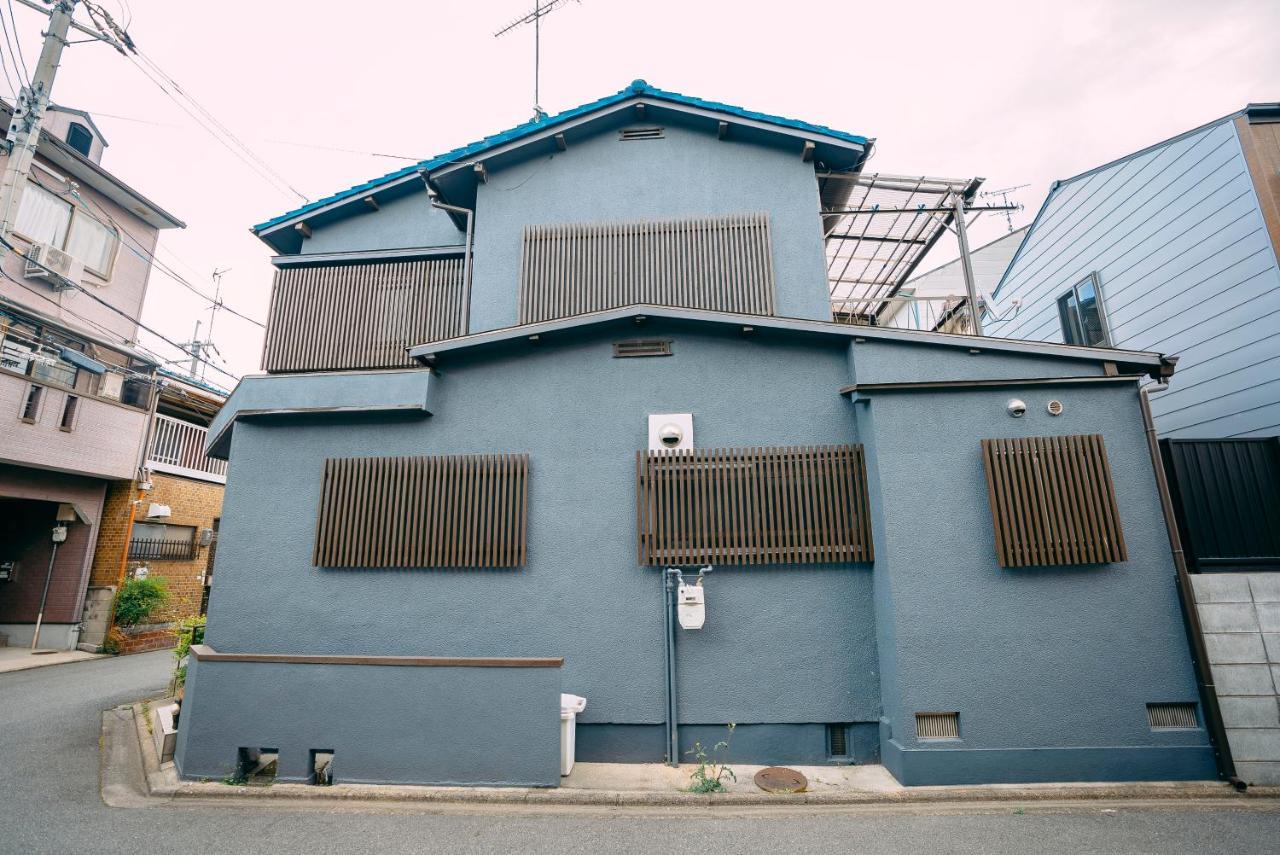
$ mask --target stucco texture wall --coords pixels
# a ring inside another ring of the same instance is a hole
[[[858,406],[860,428],[868,453],[877,553],[875,591],[885,715],[882,748],[886,763],[903,782],[957,783],[986,780],[1085,780],[1213,777],[1214,767],[1204,728],[1156,733],[1148,725],[1146,703],[1198,701],[1150,459],[1142,430],[1136,384],[1102,387],[1021,387],[1014,393],[1000,390],[878,395]],[[1002,569],[998,566],[980,449],[980,438],[1060,435],[1102,433],[1112,472],[1130,560],[1116,564]],[[924,742],[915,738],[915,712],[959,711],[960,739]],[[1011,396],[1027,401],[1027,417],[1011,419],[1004,410]],[[1048,416],[1045,405],[1051,397],[1065,404],[1061,417]]]
[[[700,447],[845,443],[858,441],[853,411],[836,392],[849,379],[843,344],[796,344],[769,337],[668,327],[655,321],[640,329],[629,323],[483,355],[451,355],[432,384],[430,418],[325,416],[279,422],[243,421],[236,425],[206,641],[220,652],[365,653],[412,655],[564,656],[563,690],[588,697],[582,722],[661,723],[664,715],[663,610],[660,574],[637,565],[635,549],[635,453],[646,446],[648,413],[693,412],[696,443]],[[869,566],[769,566],[717,569],[707,582],[707,628],[680,634],[680,716],[688,723],[874,721],[880,713]],[[440,454],[526,451],[531,457],[528,564],[519,570],[333,570],[310,565],[323,459],[338,456]],[[672,336],[673,357],[614,360],[611,341],[638,336]],[[379,383],[369,374],[352,376],[350,383]]]
[[[663,140],[620,141],[615,130],[571,146],[566,152],[539,157],[493,174],[478,188],[470,332],[516,325],[523,227],[533,224],[629,221],[757,212],[769,213],[776,289],[776,313],[781,316],[831,320],[814,164],[803,162],[797,154],[729,140],[719,141],[711,134],[668,125]]]
[[[423,184],[409,194],[381,204],[378,211],[366,208],[338,221],[316,228],[311,237],[302,242],[301,253],[306,254],[464,245],[465,233],[456,226],[446,212],[431,207]]]

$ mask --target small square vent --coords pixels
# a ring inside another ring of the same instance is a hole
[[[849,726],[845,724],[827,724],[828,751],[829,757],[842,758],[849,756],[848,743],[848,734]]]
[[[617,342],[613,342],[613,357],[620,358],[653,357],[668,356],[672,355],[671,341],[662,339],[637,339]]]
[[[1148,703],[1147,708],[1149,723],[1152,730],[1194,729],[1199,726],[1195,703]]]
[[[922,740],[937,739],[954,739],[959,738],[958,718],[959,720],[959,712],[923,712],[915,714],[917,738]]]
[[[660,127],[653,126],[649,127],[638,127],[626,128],[619,131],[619,140],[625,141],[660,139],[664,138],[664,128]]]

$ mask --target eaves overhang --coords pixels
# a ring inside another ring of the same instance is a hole
[[[825,156],[837,169],[860,165],[870,141],[867,137],[820,125],[663,90],[638,79],[619,92],[552,116],[543,116],[304,205],[251,227],[250,231],[279,252],[297,251],[292,227],[301,222],[335,215],[338,209],[371,196],[379,202],[382,194],[403,193],[420,185],[422,173],[436,175],[465,166],[469,169],[477,159],[506,156],[521,146],[556,145],[554,138],[622,109],[631,109],[641,104],[715,122],[723,120],[750,133],[792,137],[814,145],[813,160],[818,161]],[[845,152],[841,158],[834,157],[834,152]]]
[[[883,341],[988,352],[996,352],[1114,364],[1126,373],[1135,373],[1162,378],[1171,375],[1173,359],[1151,352],[1077,346],[1053,343],[846,324],[791,318],[728,313],[642,304],[634,305],[544,322],[514,326],[410,347],[407,352],[411,357],[432,365],[449,354],[500,347],[521,340],[551,342],[559,335],[598,326],[626,321],[634,323],[656,318],[734,328],[753,334],[777,334],[801,338],[833,338],[847,340]]]

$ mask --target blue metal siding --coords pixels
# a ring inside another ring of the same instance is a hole
[[[1066,289],[1095,271],[1099,274],[1114,347],[1160,351],[1181,357],[1170,389],[1151,398],[1160,434],[1176,438],[1280,434],[1280,272],[1233,124],[1226,119],[1080,177],[1054,190],[996,293],[994,319],[987,322],[989,335],[1062,342],[1056,300]]]

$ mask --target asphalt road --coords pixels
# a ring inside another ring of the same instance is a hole
[[[1280,851],[1280,813],[1193,809],[1119,810],[1093,806],[1053,811],[999,805],[982,812],[947,815],[914,810],[756,811],[716,817],[670,810],[658,814],[613,810],[531,813],[526,809],[430,811],[387,806],[370,813],[324,806],[318,808],[169,805],[130,809],[105,807],[98,793],[101,710],[163,691],[171,662],[167,652],[55,666],[0,675],[0,853],[25,853],[274,852],[524,852],[581,853],[706,851],[739,852],[1021,853],[1146,852],[1262,853]]]

